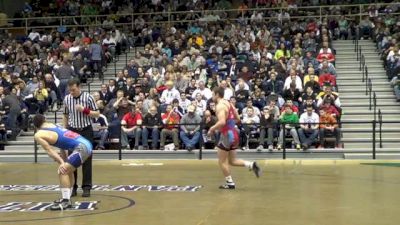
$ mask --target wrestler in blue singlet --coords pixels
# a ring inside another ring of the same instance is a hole
[[[57,133],[58,137],[56,143],[52,144],[54,146],[61,149],[66,150],[73,153],[68,157],[68,163],[69,163],[76,168],[80,166],[85,160],[91,156],[93,148],[92,144],[87,139],[76,133],[58,126],[51,128],[47,127],[45,128],[41,128],[41,130],[45,130],[50,131]]]

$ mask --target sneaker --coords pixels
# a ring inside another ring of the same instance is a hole
[[[219,185],[219,189],[235,189],[235,184],[233,183],[226,183],[220,186]]]
[[[307,150],[309,146],[306,144],[304,144],[302,145],[303,151],[306,151]]]
[[[255,161],[252,166],[252,169],[251,169],[255,174],[257,178],[259,178],[261,174],[261,170]]]
[[[91,193],[90,195],[90,189],[86,188],[84,189],[83,190],[82,197],[90,197]]]
[[[247,149],[246,145],[245,147],[244,145],[241,149],[242,151],[246,151]]]
[[[273,151],[273,145],[269,145],[268,148],[269,151]]]
[[[257,148],[257,151],[260,152],[263,150],[264,146],[263,145],[259,145]]]
[[[299,150],[297,151],[301,150],[301,145],[300,144],[296,144],[296,150]]]
[[[50,208],[51,211],[63,211],[61,210],[72,208],[72,204],[70,200],[66,199],[62,199],[62,200],[58,202],[53,204]]]
[[[73,197],[77,196],[77,188],[73,188],[71,193],[71,197]]]
[[[277,148],[277,150],[281,150],[282,149],[282,145],[278,145]]]

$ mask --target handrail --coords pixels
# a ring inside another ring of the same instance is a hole
[[[377,110],[377,100],[376,93],[374,90],[373,95],[373,108],[374,116],[374,120],[376,120],[377,113],[376,108]]]
[[[361,46],[359,46],[359,53],[357,53],[361,56],[359,56],[360,60],[359,66],[359,70],[362,71],[363,67],[365,64],[364,59],[364,55],[361,53],[362,49],[361,51]],[[362,81],[364,82],[364,76]]]
[[[376,143],[376,138],[375,134],[376,130],[376,123],[379,122],[380,128],[379,127],[380,137],[380,143],[382,143],[382,134],[381,136],[382,128],[382,124],[387,123],[396,124],[400,124],[400,121],[396,120],[397,121],[384,121],[383,122],[382,117],[381,115],[379,121],[374,120],[368,121],[370,120],[360,121],[343,121],[335,123],[337,124],[372,124],[372,131],[373,129],[372,139],[370,143],[372,143],[372,153],[374,160],[376,157],[376,150],[374,147]],[[121,147],[121,138],[119,138],[119,146],[120,146],[117,152],[119,160],[122,160],[123,156],[123,153]],[[38,143],[34,141],[34,152],[35,162],[37,162],[38,148]],[[293,125],[310,124],[308,123],[281,123],[277,122],[276,125],[282,126],[290,124]],[[286,150],[285,145],[283,145],[282,148],[283,151],[282,158],[285,159],[287,158],[287,153],[291,153]],[[202,146],[201,140],[200,142],[200,146],[198,159],[202,159],[203,155]],[[359,151],[355,151],[349,150],[350,151],[342,150],[341,153],[355,153]],[[202,123],[198,124],[194,123],[195,124],[173,124],[177,126],[182,125],[198,125],[202,126]],[[260,128],[266,128],[267,126],[268,125],[254,124]],[[310,123],[313,124],[333,124],[331,123]],[[285,141],[285,134],[283,137],[283,141]],[[366,142],[364,141],[359,141],[362,142]],[[382,115],[382,113],[379,114]]]
[[[2,20],[7,23],[12,23],[15,21],[19,21],[20,27],[1,27],[0,30],[9,29],[24,29],[27,34],[29,29],[57,28],[59,26],[64,26],[68,28],[73,27],[88,27],[101,26],[100,22],[102,18],[106,18],[115,14],[109,15],[90,15],[68,16],[31,17],[25,18],[9,18]],[[177,23],[184,23],[201,22],[201,19],[186,20],[181,18],[177,19],[176,17],[181,15],[194,14],[201,16],[204,22],[206,19],[202,16],[215,15],[222,12],[224,13],[241,12],[244,16],[244,12],[269,11],[277,11],[281,12],[288,9],[285,7],[275,7],[271,8],[263,7],[258,8],[238,9],[219,9],[207,10],[185,11],[175,11],[142,13],[120,13],[116,16],[123,17],[130,17],[131,21],[127,23],[115,23],[115,27],[118,27],[128,25],[132,28],[134,27],[134,16],[145,16],[168,15],[166,20],[160,21],[145,21],[145,24],[151,25],[154,24],[164,24],[169,25]],[[290,16],[290,19],[296,19],[319,18],[320,22],[324,18],[336,17],[338,15],[331,15],[328,13],[321,13],[332,6],[330,4],[325,6],[299,6],[297,10],[310,11],[314,11],[315,15],[294,16]],[[350,4],[348,5],[339,5],[342,9],[347,8],[353,9],[354,8],[359,8],[358,12],[344,15],[348,18],[353,17],[358,20],[364,16],[368,15],[368,10],[365,8],[371,4]],[[30,23],[38,20],[43,21],[56,20],[58,24],[56,25],[40,26],[32,26]],[[85,21],[94,21],[95,25],[91,23],[87,24],[84,23],[75,25],[74,20],[81,19]],[[230,18],[229,16],[226,18],[220,18],[219,21],[237,21],[237,18]],[[264,17],[263,20],[277,20],[280,18],[276,17]],[[387,6],[396,4],[398,3],[380,3],[381,6]],[[390,14],[393,15],[400,15],[397,11]],[[245,19],[242,15],[241,19]]]
[[[378,110],[378,114],[379,130],[379,144],[381,149],[383,147],[382,140],[382,126],[383,116],[381,110],[381,109]]]
[[[368,82],[365,82],[365,94],[368,95],[368,91],[371,90],[372,90],[372,82],[370,78],[369,79],[368,68],[365,64],[364,68],[364,72],[366,77],[366,81]]]
[[[372,108],[372,82],[370,78],[368,78],[368,82],[366,83],[368,83],[368,87],[367,91],[369,95],[369,110],[373,109]]]
[[[207,14],[211,13],[224,12],[252,11],[256,11],[275,10],[273,11],[287,10],[287,7],[282,7],[278,6],[276,7],[262,7],[242,9],[235,8],[233,9],[218,9],[202,10],[180,11],[159,12],[123,13],[118,13],[119,16],[131,16],[131,15],[135,16],[156,15],[164,15],[168,13],[173,14],[182,14],[193,13],[191,14],[202,13]],[[108,17],[113,14],[98,14],[96,15],[90,15],[68,16],[58,16],[36,17],[30,17],[24,18],[25,17],[5,19],[8,20],[18,20],[41,19],[62,19],[85,18],[104,17]],[[362,7],[368,7],[372,4],[368,3],[363,4],[346,4],[334,5],[343,8],[350,8],[359,7],[362,11],[364,8]],[[319,9],[329,9],[333,5],[321,5],[319,6],[298,6],[297,9],[301,11],[301,10],[306,9],[316,9],[316,11]],[[379,3],[380,6],[386,6],[395,5],[398,3]],[[367,11],[361,12],[365,15],[369,15]],[[336,16],[338,15],[333,15]]]

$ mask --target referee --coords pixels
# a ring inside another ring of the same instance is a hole
[[[91,118],[95,117],[99,117],[100,114],[93,98],[90,94],[86,92],[82,92],[80,88],[80,81],[77,79],[70,79],[68,82],[68,88],[69,94],[65,96],[64,101],[64,118],[63,123],[66,128],[75,132],[81,135],[93,143],[93,133],[92,120]],[[92,187],[92,155],[82,164],[82,175],[83,173],[82,186],[83,192],[82,197],[90,197],[90,191]],[[71,196],[76,196],[78,187],[77,182],[77,170],[74,173],[75,180],[73,190]]]

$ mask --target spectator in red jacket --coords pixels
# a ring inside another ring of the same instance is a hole
[[[142,125],[142,117],[141,110],[139,106],[135,106],[137,107],[133,107],[131,112],[126,113],[122,119],[121,123],[122,127],[121,138],[121,144],[122,148],[127,149],[125,148],[130,148],[129,146],[128,135],[134,135],[135,137],[135,149],[138,150],[140,137],[141,137],[141,130],[140,126]]]
[[[328,62],[333,63],[335,60],[335,56],[332,51],[328,46],[328,43],[326,42],[323,43],[323,47],[320,51],[316,59],[317,59],[321,64],[325,58]]]
[[[324,109],[323,110],[328,114],[331,115],[336,118],[339,118],[340,116],[340,114],[336,107],[333,105],[332,104],[332,100],[330,99],[325,99],[323,104],[321,105],[320,110]]]
[[[161,132],[160,149],[164,150],[166,138],[167,136],[171,136],[173,140],[175,146],[175,150],[179,148],[179,136],[178,125],[180,121],[180,116],[176,113],[174,108],[169,103],[166,108],[166,112],[161,115],[162,121],[164,125],[164,127]]]
[[[325,84],[329,83],[332,87],[336,87],[336,77],[329,73],[324,73],[326,74],[321,74],[319,77],[319,84],[322,88]]]

